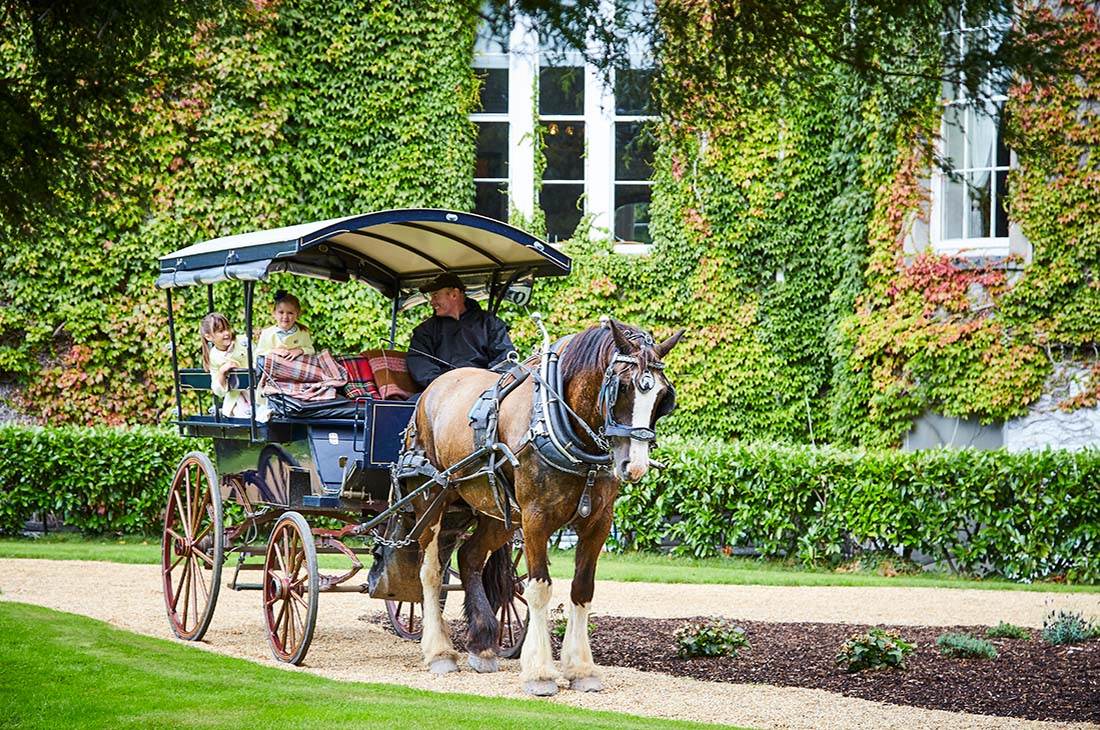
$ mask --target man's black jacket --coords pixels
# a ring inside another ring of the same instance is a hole
[[[505,323],[497,317],[484,311],[477,302],[467,297],[465,301],[466,310],[457,320],[450,317],[433,316],[416,327],[412,334],[407,360],[410,375],[420,386],[425,387],[441,374],[453,368],[468,367],[488,368],[502,361],[513,348]],[[426,353],[440,359],[436,360],[420,353]]]

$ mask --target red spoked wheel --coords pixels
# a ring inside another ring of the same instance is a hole
[[[499,655],[504,658],[513,659],[519,657],[527,629],[529,614],[529,608],[523,594],[526,574],[519,574],[519,566],[524,554],[521,541],[513,549],[512,568],[513,589],[510,600],[506,600],[497,613],[498,625],[497,643]]]
[[[407,640],[420,641],[423,631],[423,619],[422,602],[403,602],[386,599],[385,603],[391,627],[398,636]],[[443,586],[450,584],[452,576],[457,577],[457,573],[449,567],[443,572],[442,581]],[[442,590],[439,601],[441,612],[445,608],[448,592]]]
[[[200,452],[190,452],[183,459],[177,469],[170,488],[165,512],[162,542],[162,581],[167,614],[173,633],[182,640],[200,641],[208,629],[217,600],[224,553],[224,540],[222,502],[217,474],[208,457]]]
[[[263,572],[263,612],[270,646],[276,659],[296,666],[303,661],[313,636],[318,608],[319,578],[315,543],[310,528],[304,517],[296,512],[287,512],[276,521],[267,548]]]

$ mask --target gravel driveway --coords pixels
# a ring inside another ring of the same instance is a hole
[[[924,625],[994,624],[1001,620],[1028,626],[1041,626],[1043,616],[1053,607],[1073,610],[1100,618],[1100,594],[1067,594],[922,588],[904,588],[712,586],[598,582],[593,608],[597,614],[660,617],[712,614],[757,621],[798,621]],[[817,690],[711,683],[617,668],[604,668],[605,691],[596,695],[563,691],[548,701],[601,710],[765,728],[1098,728],[1089,724],[1062,724],[953,713],[872,702]],[[421,667],[417,646],[389,634],[378,619],[385,605],[359,594],[323,596],[315,636],[305,666],[301,670],[341,680],[393,683],[422,689],[519,698],[518,662],[504,661],[499,675],[479,675],[469,670],[434,678]],[[85,615],[134,632],[170,639],[156,566],[91,562],[0,559],[0,600],[20,601]],[[222,589],[212,625],[201,648],[272,665],[264,634],[257,593]],[[557,581],[552,606],[568,600],[568,582]],[[452,597],[446,613],[458,618],[461,602]]]

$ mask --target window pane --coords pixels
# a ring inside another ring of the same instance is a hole
[[[953,169],[963,168],[964,163],[964,133],[963,123],[965,112],[965,107],[950,105],[945,108],[944,115],[944,153]]]
[[[989,171],[968,174],[968,206],[967,213],[968,221],[966,238],[982,238],[990,236],[990,217],[991,213],[990,186],[990,175]]]
[[[965,191],[962,181],[945,175],[943,179],[943,215],[942,226],[944,239],[959,239],[963,237],[963,227]]]
[[[967,166],[972,169],[977,168],[987,168],[992,166],[994,149],[997,133],[996,120],[983,110],[973,105],[967,112],[969,160]]]
[[[584,78],[583,69],[579,67],[541,67],[539,79],[539,113],[545,115],[582,115],[584,111]]]
[[[583,184],[559,184],[545,183],[540,193],[540,206],[546,215],[547,233],[549,241],[563,240],[572,236],[582,217],[581,201],[584,189]]]
[[[615,75],[615,113],[619,115],[647,115],[652,114],[651,89],[654,73],[654,69],[638,69],[629,68],[616,70]]]
[[[653,243],[649,230],[650,216],[651,185],[615,185],[615,203],[614,224],[615,236],[618,240],[645,243]]]
[[[642,122],[615,123],[616,144],[615,151],[615,180],[649,180],[652,176],[655,141],[646,123]]]
[[[1006,209],[1007,191],[1007,181],[1008,173],[1005,171],[996,172],[996,197],[994,202],[995,216],[995,236],[1003,238],[1008,236],[1008,217]]]
[[[1003,114],[1003,107],[1001,107],[998,119],[996,164],[997,166],[1006,168],[1010,166],[1010,155],[1004,139],[1005,125],[1005,120]]]
[[[508,178],[507,164],[508,158],[508,124],[504,122],[479,122],[478,127],[478,134],[474,178]]]
[[[543,177],[547,180],[584,180],[584,124],[580,122],[542,122],[545,147],[546,167]]]
[[[508,219],[508,207],[507,184],[502,182],[476,182],[475,187],[475,213],[496,219],[505,223]]]
[[[479,68],[474,70],[481,83],[479,94],[479,104],[478,111],[486,113],[508,113],[508,68]]]

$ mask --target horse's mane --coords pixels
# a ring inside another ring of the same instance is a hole
[[[611,327],[595,326],[580,332],[569,341],[561,357],[559,365],[563,384],[568,384],[572,378],[584,372],[595,370],[602,373],[611,361],[617,349]],[[644,333],[639,329],[630,325],[618,323],[620,330],[639,345],[639,350],[632,354],[639,359],[640,371],[644,372],[658,357],[652,347],[643,344]]]

